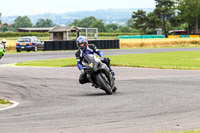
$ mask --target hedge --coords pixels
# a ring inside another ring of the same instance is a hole
[[[32,36],[45,37],[49,36],[49,33],[47,32],[43,33],[33,32],[28,33],[30,32],[0,32],[0,37],[15,37],[28,36]],[[100,32],[99,31],[98,36],[113,36],[128,35],[141,35],[138,33],[108,33]],[[75,33],[73,33],[72,36],[75,36]],[[85,35],[85,33],[82,33],[82,35]]]
[[[32,32],[31,33],[27,32],[0,32],[0,37],[14,37],[29,36],[33,36],[44,37],[49,36],[49,33],[48,32],[44,33]]]

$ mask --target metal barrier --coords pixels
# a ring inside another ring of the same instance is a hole
[[[119,39],[145,39],[158,38],[165,38],[165,35],[130,35],[128,36],[118,36]]]
[[[44,51],[57,50],[74,50],[78,49],[77,44],[76,46],[76,41],[74,40],[67,40],[65,41],[45,41],[44,44]],[[89,44],[93,44],[97,46],[98,49],[118,49],[120,48],[119,41],[120,40],[89,40]]]
[[[166,35],[168,36],[162,35],[131,35],[127,36],[118,36],[119,39],[145,39],[160,38],[200,38],[200,35]]]

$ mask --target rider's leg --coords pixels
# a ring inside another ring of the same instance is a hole
[[[90,82],[88,78],[87,79],[87,74],[85,73],[81,74],[80,73],[79,82],[81,84],[89,83]]]

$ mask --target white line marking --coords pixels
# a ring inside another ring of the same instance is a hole
[[[6,110],[9,109],[16,107],[20,104],[19,103],[14,101],[8,101],[12,103],[12,105],[6,108],[4,108],[0,109],[0,111]]]

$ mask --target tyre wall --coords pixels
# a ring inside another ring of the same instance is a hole
[[[78,49],[77,44],[76,46],[76,41],[74,40],[67,40],[65,41],[45,41],[44,44],[44,51],[60,50],[74,50]],[[118,49],[120,48],[119,41],[120,40],[89,40],[89,44],[93,44],[97,46],[98,49]]]

